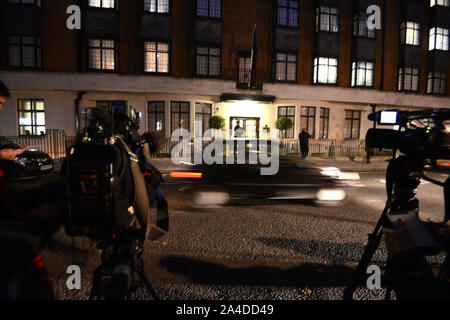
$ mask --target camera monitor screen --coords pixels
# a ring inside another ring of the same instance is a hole
[[[380,117],[379,124],[382,125],[393,125],[397,124],[397,120],[398,112],[396,111],[382,111]]]

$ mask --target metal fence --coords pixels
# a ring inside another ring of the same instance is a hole
[[[45,152],[50,155],[54,159],[60,159],[65,157],[67,148],[74,144],[76,139],[75,137],[70,137],[65,134],[64,130],[58,129],[48,129],[46,135],[36,136],[24,136],[6,137],[10,140],[18,144],[22,144],[29,147],[36,146],[36,149]]]

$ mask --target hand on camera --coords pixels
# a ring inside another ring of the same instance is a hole
[[[398,222],[398,229],[383,228],[384,237],[387,249],[392,257],[402,252],[415,250],[415,245],[413,240],[408,230],[407,230],[405,222],[401,218]]]
[[[23,153],[23,151],[19,151],[12,149],[4,149],[0,150],[0,159],[5,160],[12,160],[19,155]]]

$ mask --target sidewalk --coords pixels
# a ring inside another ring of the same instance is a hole
[[[375,160],[368,164],[364,161],[337,160],[328,160],[322,159],[318,160],[310,158],[304,162],[308,165],[315,167],[335,167],[339,169],[344,172],[372,173],[384,173],[386,170],[388,162],[380,160]],[[180,167],[173,163],[170,158],[157,159],[152,159],[152,164],[156,167],[163,173],[167,173],[174,170],[178,170]]]

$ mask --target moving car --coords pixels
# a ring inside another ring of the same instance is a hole
[[[32,149],[28,149],[11,161],[0,160],[0,168],[4,171],[6,179],[30,179],[35,178],[47,173],[53,172],[53,161],[47,153]],[[10,148],[15,149],[20,149],[20,146],[13,142],[5,138],[0,138],[0,149]]]

